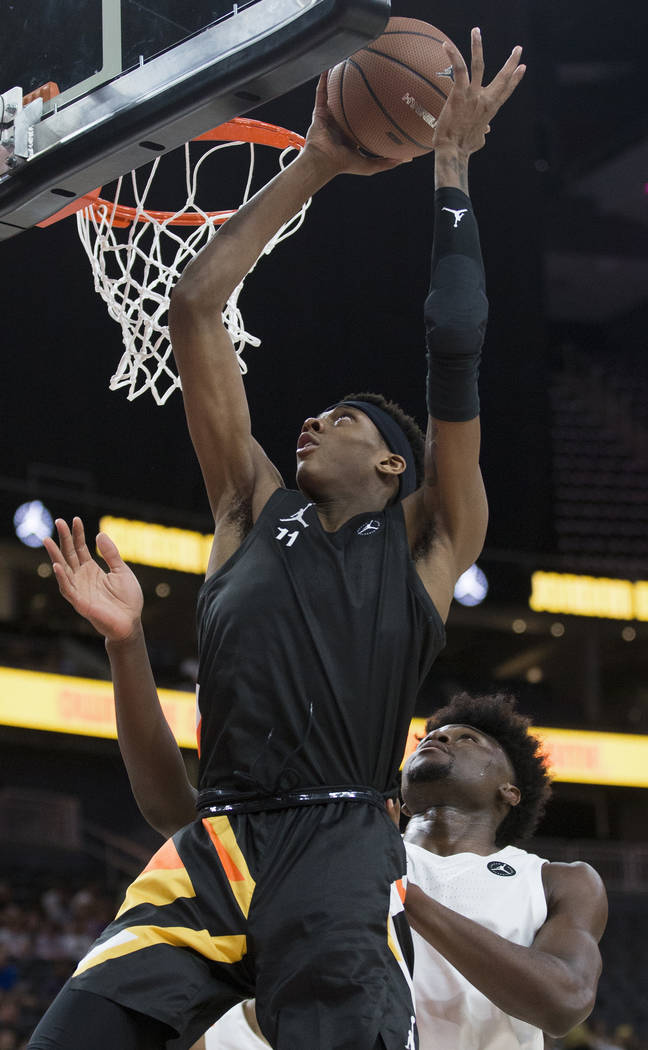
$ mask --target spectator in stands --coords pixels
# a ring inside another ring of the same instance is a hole
[[[10,959],[8,950],[5,944],[0,947],[0,992],[10,991],[15,985],[18,979],[18,970],[14,962]]]
[[[11,959],[20,959],[31,953],[31,934],[29,928],[29,916],[17,905],[11,902],[6,904],[0,916],[0,946],[5,946]]]

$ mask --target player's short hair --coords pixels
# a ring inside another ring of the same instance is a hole
[[[412,451],[416,476],[416,482],[417,488],[422,483],[424,464],[425,436],[415,419],[409,415],[395,402],[388,400],[382,395],[369,392],[349,394],[339,400],[344,401],[365,401],[380,408],[389,415],[398,424],[405,434]]]
[[[510,760],[521,796],[519,804],[512,807],[497,829],[496,845],[502,847],[527,838],[533,834],[542,816],[551,793],[551,782],[540,740],[528,732],[532,720],[516,712],[517,698],[510,694],[501,693],[490,695],[472,696],[464,692],[455,696],[448,705],[436,711],[426,722],[426,733],[452,723],[469,725],[495,739]]]

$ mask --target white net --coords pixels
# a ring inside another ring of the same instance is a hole
[[[129,401],[148,391],[161,406],[181,384],[174,366],[168,326],[168,313],[171,291],[186,265],[211,239],[227,213],[209,213],[201,208],[196,199],[199,170],[208,158],[220,150],[249,145],[249,160],[246,183],[241,203],[245,203],[251,192],[255,160],[254,142],[227,141],[208,148],[197,161],[192,155],[193,142],[184,146],[187,197],[181,208],[169,215],[147,211],[146,202],[160,162],[158,157],[145,177],[133,170],[128,177],[134,200],[132,220],[126,225],[120,221],[120,201],[125,179],[117,182],[114,202],[97,203],[77,213],[78,232],[92,268],[95,289],[107,305],[109,314],[121,327],[124,351],[110,383],[110,390],[126,389]],[[259,347],[260,339],[246,331],[239,304],[243,281],[233,291],[223,312],[223,320],[234,346],[242,374],[248,371],[242,355],[247,347]],[[310,199],[296,215],[283,226],[266,246],[260,257],[268,254],[302,225]],[[289,146],[279,154],[279,168],[284,169],[297,147]],[[180,217],[185,221],[188,214],[197,225],[175,225]]]

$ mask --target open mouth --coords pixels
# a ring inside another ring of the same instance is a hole
[[[312,451],[318,446],[318,444],[309,433],[305,432],[299,436],[297,447],[297,453],[301,454]]]

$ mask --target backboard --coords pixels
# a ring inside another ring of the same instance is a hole
[[[4,44],[0,86],[0,241],[50,217],[79,197],[220,124],[294,88],[344,58],[381,33],[390,14],[389,0],[254,0],[239,4],[226,0],[84,0],[43,0],[37,5],[3,4],[2,19]]]

